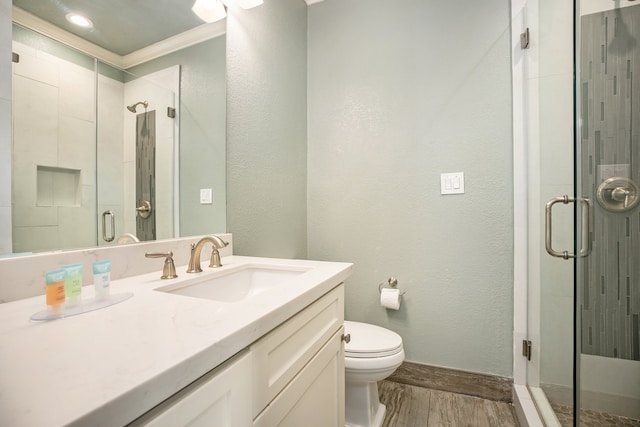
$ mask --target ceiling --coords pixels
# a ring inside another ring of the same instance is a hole
[[[126,55],[150,45],[204,24],[191,10],[193,0],[12,0],[14,5],[52,24],[89,41],[103,48],[122,56]],[[84,29],[70,24],[64,16],[70,12],[77,12],[93,20],[94,28]]]

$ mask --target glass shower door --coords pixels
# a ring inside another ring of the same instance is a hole
[[[640,408],[640,193],[638,186],[640,179],[640,56],[638,42],[640,38],[640,6],[628,1],[583,1],[576,10],[577,37],[576,48],[576,91],[578,124],[576,143],[576,195],[593,200],[593,218],[589,240],[592,247],[591,256],[576,259],[576,358],[577,374],[576,407],[580,409],[581,425],[640,425]]]
[[[576,0],[573,4],[548,0],[527,2],[527,15],[533,36],[526,81],[529,133],[528,214],[528,339],[532,344],[527,371],[527,382],[539,413],[547,426],[599,425],[640,426],[640,207],[638,186],[640,182],[640,81],[640,5],[628,0]],[[545,232],[545,204],[553,199],[551,236]],[[548,256],[546,246],[560,253],[560,258]],[[583,254],[563,260],[563,251]],[[578,203],[564,204],[563,194]]]

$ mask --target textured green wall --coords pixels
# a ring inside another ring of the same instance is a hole
[[[513,243],[510,28],[509,0],[434,2],[406,0],[397,8],[382,0],[327,0],[309,8],[308,143],[308,258],[355,262],[355,273],[346,283],[346,318],[374,323],[397,331],[403,338],[408,361],[507,376],[512,374],[513,284]],[[378,284],[392,276],[397,277],[401,289],[406,292],[400,311],[387,311],[379,305]],[[440,195],[440,172],[465,172],[465,195]]]
[[[306,111],[307,105],[306,56],[307,6],[302,0],[279,0],[266,2],[259,7],[248,10],[236,10],[230,7],[227,22],[228,52],[228,72],[227,195],[227,231],[234,234],[234,252],[238,254],[294,258],[304,258],[306,254],[306,218],[307,206],[306,183],[307,168],[306,147]]]

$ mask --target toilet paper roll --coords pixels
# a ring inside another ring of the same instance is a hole
[[[384,307],[388,309],[398,310],[400,307],[400,292],[398,289],[388,288],[382,288],[380,298],[380,304]]]

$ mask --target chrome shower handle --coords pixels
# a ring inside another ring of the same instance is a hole
[[[115,215],[111,210],[107,210],[102,213],[102,222],[103,240],[106,242],[112,242],[115,238]],[[111,235],[107,237],[106,230],[106,219],[107,215],[111,217]]]
[[[564,196],[553,198],[545,205],[545,250],[552,256],[565,259],[576,258],[575,254],[568,251],[557,251],[552,248],[552,209],[555,204],[560,203],[567,204],[576,202],[576,198],[565,195]],[[592,202],[587,198],[581,198],[577,200],[586,207],[582,211],[582,221],[581,225],[582,237],[582,247],[578,256],[585,257],[589,255],[592,247],[590,235],[592,219]]]

